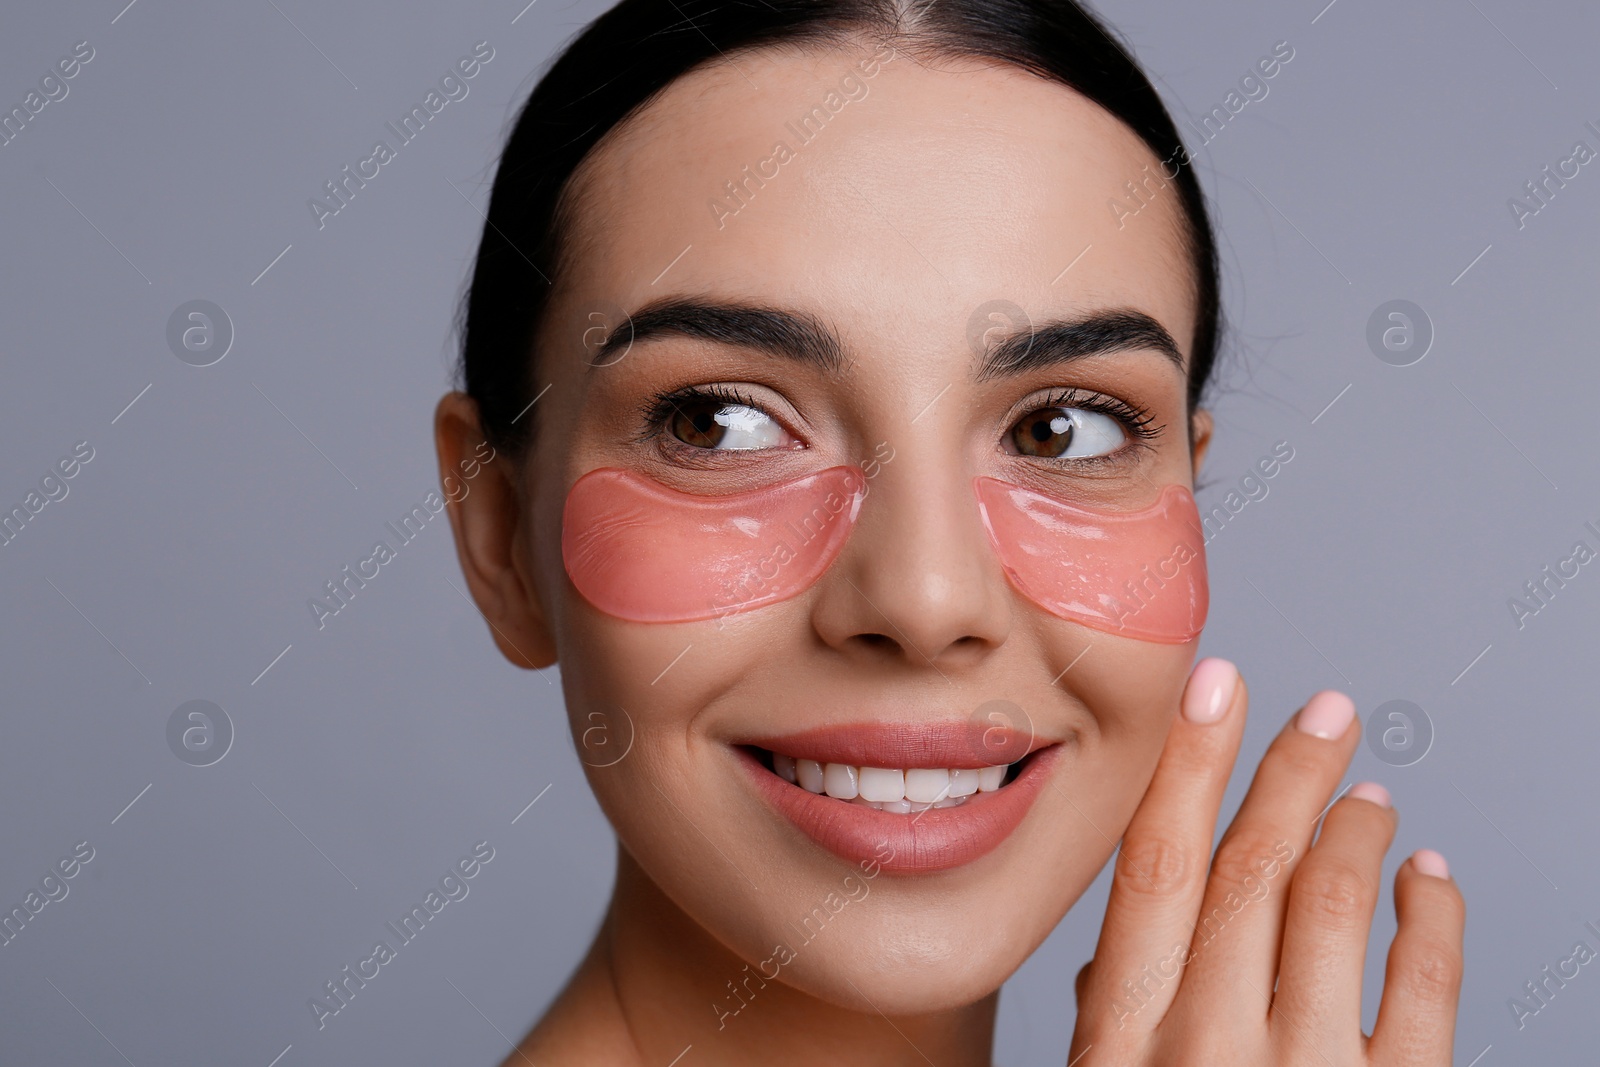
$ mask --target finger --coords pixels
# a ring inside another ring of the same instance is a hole
[[[1450,877],[1444,857],[1430,850],[1419,850],[1396,873],[1395,900],[1398,929],[1388,955],[1384,989],[1369,1051],[1379,1062],[1410,1065],[1444,1065],[1452,1062],[1453,1040],[1463,968],[1464,900],[1458,886]]]
[[[1383,857],[1393,837],[1398,820],[1386,790],[1374,783],[1359,783],[1330,809],[1317,842],[1302,859],[1290,885],[1277,988],[1271,1012],[1275,1043],[1293,1063],[1323,1055],[1335,1062],[1349,1062],[1362,1053],[1361,991],[1367,942],[1381,883]]]
[[[1084,1004],[1092,1024],[1111,1032],[1149,1033],[1159,1022],[1173,999],[1192,935],[1195,913],[1202,896],[1218,810],[1239,747],[1249,696],[1236,668],[1226,660],[1207,658],[1196,665],[1184,692],[1181,713],[1174,721],[1151,782],[1128,827],[1116,860],[1106,917],[1086,984]]]
[[[1260,991],[1270,993],[1276,980],[1289,887],[1295,867],[1311,846],[1315,825],[1334,793],[1360,740],[1354,705],[1344,693],[1326,689],[1313,695],[1272,742],[1263,758],[1240,809],[1218,846],[1197,923],[1189,974],[1206,1001],[1195,1008],[1207,1016],[1221,1004],[1259,1003],[1264,1017],[1268,1006]]]

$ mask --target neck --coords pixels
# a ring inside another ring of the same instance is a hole
[[[768,1067],[825,1062],[838,1065],[988,1067],[999,992],[963,1008],[923,1015],[887,1017],[873,1010],[860,1011],[839,1007],[776,980],[767,980],[670,901],[620,846],[616,884],[604,924],[572,981],[506,1066],[528,1063],[601,1062],[657,1067],[682,1061],[683,1067],[760,1063]],[[850,945],[841,944],[830,951],[849,952]]]

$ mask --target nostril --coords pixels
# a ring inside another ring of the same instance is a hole
[[[897,647],[898,643],[888,636],[880,633],[865,633],[856,635],[856,640],[865,645],[877,649]]]

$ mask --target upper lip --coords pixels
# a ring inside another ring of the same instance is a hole
[[[826,763],[889,768],[977,768],[1015,763],[1033,752],[1057,743],[1028,729],[970,719],[931,721],[889,721],[834,724],[792,733],[742,737],[735,743],[759,747],[792,757]]]

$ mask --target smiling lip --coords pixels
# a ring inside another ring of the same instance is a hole
[[[951,869],[975,861],[1000,845],[1023,820],[1061,755],[1062,745],[1004,727],[977,728],[966,722],[939,724],[855,724],[742,742],[732,748],[757,791],[810,838],[839,857],[854,862],[876,862],[886,873],[921,874]],[[776,775],[748,745],[806,759],[884,767],[981,767],[1027,760],[1014,778],[996,791],[974,794],[958,807],[932,808],[911,814],[887,812],[811,792]]]

